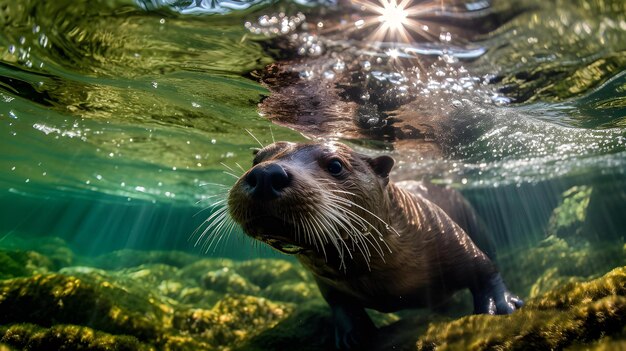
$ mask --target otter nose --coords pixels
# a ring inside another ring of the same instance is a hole
[[[247,175],[244,180],[249,186],[250,195],[255,198],[263,200],[268,200],[276,198],[280,195],[281,191],[289,185],[290,178],[286,171],[279,164],[270,164],[268,165],[260,165],[253,168]]]

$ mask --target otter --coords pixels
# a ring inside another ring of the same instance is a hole
[[[276,142],[257,151],[253,161],[253,167],[243,174],[229,192],[228,207],[231,216],[250,237],[268,244],[281,252],[294,255],[312,273],[323,296],[331,308],[335,327],[336,346],[340,349],[356,349],[375,333],[376,327],[365,312],[366,308],[388,313],[408,308],[437,307],[458,290],[469,288],[473,296],[474,313],[508,314],[522,306],[522,301],[508,290],[493,262],[470,238],[481,227],[476,225],[467,202],[461,201],[460,194],[415,182],[392,183],[388,178],[395,161],[389,156],[368,157],[339,142],[307,143]]]

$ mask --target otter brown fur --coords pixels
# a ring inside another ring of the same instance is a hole
[[[468,206],[430,188],[404,182],[406,189],[390,182],[388,177],[394,163],[390,156],[369,157],[358,153],[340,142],[295,144],[281,141],[261,149],[256,155],[252,167],[237,182],[230,191],[228,202],[230,214],[249,236],[267,243],[284,252],[295,254],[300,262],[312,272],[324,297],[332,308],[336,329],[336,339],[338,348],[355,348],[370,336],[375,327],[363,309],[368,308],[389,312],[407,308],[430,307],[443,303],[455,291],[469,287],[473,295],[476,313],[510,313],[521,305],[521,301],[509,293],[492,261],[474,243],[465,231],[475,231],[466,217],[464,229],[428,197],[429,193],[443,199],[437,200],[460,222],[465,211],[457,211],[456,207]]]

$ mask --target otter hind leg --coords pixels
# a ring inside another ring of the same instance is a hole
[[[509,314],[522,307],[524,302],[518,297],[510,292],[505,285],[501,275],[498,273],[495,275],[479,288],[472,289],[472,292],[474,304],[474,314]]]

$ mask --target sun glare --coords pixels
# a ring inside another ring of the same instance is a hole
[[[399,6],[395,0],[390,2],[383,2],[383,7],[381,11],[380,21],[388,25],[392,29],[398,30],[402,28],[406,22],[407,14],[404,9],[404,7]]]
[[[355,4],[359,5],[362,11],[372,13],[374,16],[365,16],[353,24],[358,29],[363,29],[377,25],[368,38],[379,43],[383,41],[409,43],[415,41],[410,33],[416,33],[423,37],[431,38],[434,35],[428,31],[428,27],[418,21],[419,16],[433,12],[433,10],[440,9],[441,1],[431,1],[419,2],[413,5],[413,0],[380,0],[376,1],[366,0],[352,0]]]

